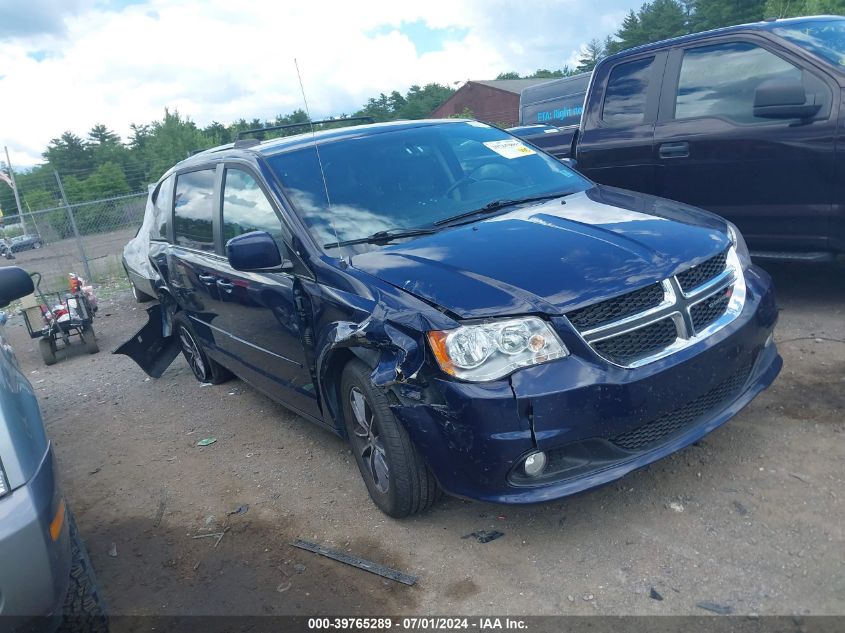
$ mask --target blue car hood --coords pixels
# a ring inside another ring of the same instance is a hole
[[[590,190],[542,203],[529,204],[483,220],[351,257],[353,266],[465,319],[531,313],[557,314],[658,281],[724,250],[729,244],[724,219],[676,202],[598,185]]]

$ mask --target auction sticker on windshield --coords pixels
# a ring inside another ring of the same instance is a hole
[[[483,144],[493,151],[508,159],[512,159],[535,154],[535,151],[531,149],[519,141],[515,140],[504,140],[485,142]]]

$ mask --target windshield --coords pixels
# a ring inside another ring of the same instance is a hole
[[[773,27],[773,32],[842,68],[845,67],[845,20],[841,19],[827,20],[810,20],[784,26]]]
[[[279,178],[296,210],[320,245],[364,238],[380,231],[399,231],[435,227],[438,221],[482,208],[493,201],[518,199],[553,193],[564,195],[589,188],[592,183],[554,159],[531,148],[505,132],[476,121],[406,128],[324,143],[318,147],[325,175],[324,184],[314,146],[269,157],[268,161]],[[367,244],[353,246],[356,251],[369,250],[380,246]]]

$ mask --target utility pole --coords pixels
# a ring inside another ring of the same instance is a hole
[[[82,241],[76,224],[74,214],[66,196],[62,181],[57,170],[54,170],[54,173],[64,205],[65,205],[71,228],[73,232],[78,248],[86,277],[88,283],[93,284],[93,279]]]
[[[15,179],[13,168],[9,156],[8,149],[5,145],[4,147],[6,158],[6,163],[8,167],[10,177],[12,182],[12,186],[18,210],[19,220],[23,229],[24,234],[27,234],[23,211],[18,190]]]

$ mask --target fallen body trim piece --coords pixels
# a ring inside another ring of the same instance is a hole
[[[154,378],[159,378],[172,363],[180,352],[179,343],[176,336],[164,336],[163,331],[165,325],[161,304],[156,304],[147,309],[148,321],[133,337],[115,349],[112,353],[126,355],[136,362],[146,374]]]
[[[383,577],[411,586],[415,585],[417,581],[416,577],[382,565],[358,557],[335,549],[327,547],[314,543],[298,539],[291,544],[294,547],[312,552],[326,557],[358,568]]]

